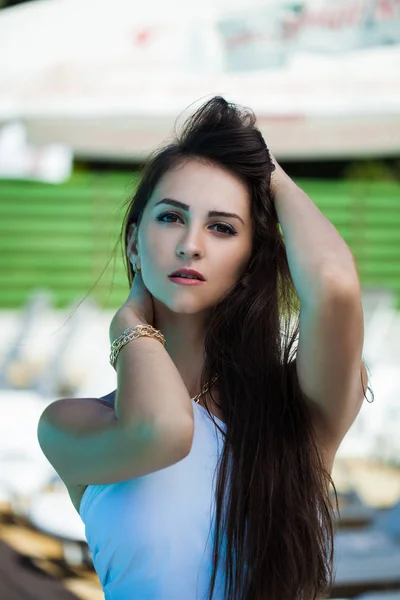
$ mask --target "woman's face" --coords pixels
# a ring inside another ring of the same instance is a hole
[[[234,175],[217,166],[207,165],[195,160],[191,160],[162,176],[147,204],[139,229],[136,264],[141,268],[144,283],[154,297],[175,313],[193,314],[208,310],[220,301],[244,273],[251,255],[252,247],[252,227],[249,196],[245,184]],[[207,281],[200,285],[178,285],[167,277],[174,271],[182,267],[193,268],[201,273]],[[232,216],[208,216],[210,211],[232,213]],[[169,200],[184,204],[187,208],[171,204]]]

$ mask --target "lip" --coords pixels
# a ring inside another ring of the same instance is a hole
[[[202,280],[192,279],[188,279],[179,277],[169,276],[168,278],[174,283],[178,284],[179,285],[200,285],[205,283],[206,282]]]
[[[205,281],[205,277],[199,272],[193,269],[186,268],[182,268],[174,271],[169,277],[173,277],[179,274],[190,275],[197,277],[199,281]]]

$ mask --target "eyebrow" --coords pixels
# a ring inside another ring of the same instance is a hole
[[[186,211],[190,211],[190,206],[182,202],[172,199],[168,198],[164,198],[155,204],[154,208],[155,207],[161,204],[168,204],[182,209]],[[241,221],[243,225],[245,225],[244,221],[240,216],[236,214],[223,211],[214,211],[208,211],[208,217],[228,217],[235,218]]]

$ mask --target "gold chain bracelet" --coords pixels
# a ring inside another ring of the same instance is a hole
[[[110,352],[110,363],[114,369],[118,355],[122,347],[133,340],[143,336],[149,337],[153,337],[162,343],[164,347],[166,346],[165,339],[161,332],[150,325],[136,325],[138,326],[126,328],[121,335],[112,342]]]

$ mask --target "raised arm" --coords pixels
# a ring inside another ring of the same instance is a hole
[[[360,410],[368,378],[362,360],[364,326],[358,273],[352,253],[335,228],[310,199],[291,179],[274,159],[276,168],[272,178],[272,188],[276,209],[285,240],[290,271],[300,300],[300,332],[296,363],[297,374],[300,386],[315,408],[319,431],[327,445],[335,451]]]
[[[73,485],[103,484],[112,483],[141,476],[174,464],[186,456],[190,450],[193,437],[193,410],[188,392],[178,371],[163,345],[154,338],[141,337],[126,344],[121,350],[116,363],[118,381],[115,408],[106,406],[97,399],[62,399],[48,406],[40,418],[38,429],[38,438],[43,452],[65,483]],[[110,326],[110,339],[118,337],[126,327],[146,323],[132,311],[132,306],[121,307]]]

